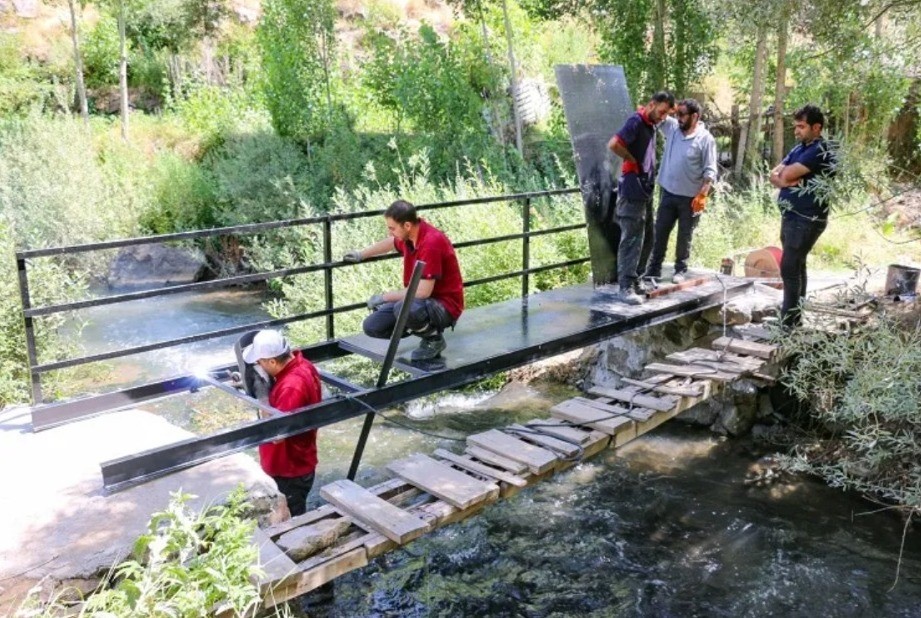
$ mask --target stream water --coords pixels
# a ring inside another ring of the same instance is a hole
[[[674,421],[615,452],[605,452],[567,472],[486,508],[481,515],[432,533],[337,580],[335,599],[307,610],[295,603],[297,615],[344,616],[861,616],[921,616],[921,536],[909,530],[899,564],[904,525],[900,518],[856,497],[808,479],[792,479],[762,488],[744,484],[746,472],[764,453],[746,440],[724,440]],[[357,481],[366,487],[386,478],[385,463],[413,452],[428,453],[439,447],[457,450],[466,434],[546,415],[550,404],[573,394],[564,392],[527,393],[499,407],[484,394],[456,395],[415,403],[397,417],[412,430],[376,421]],[[99,312],[105,324],[91,324],[83,331],[88,351],[182,335],[194,328],[210,330],[262,317],[257,297],[224,292],[195,300],[169,296],[144,306],[153,311],[148,318],[126,310]],[[233,414],[251,415],[224,394],[203,392],[173,398],[156,409],[196,432],[232,422]],[[311,501],[318,505],[317,488],[346,474],[362,420],[356,419],[320,430],[320,466]],[[133,379],[175,374],[193,362],[230,360],[229,344],[219,342],[151,356],[119,365]]]

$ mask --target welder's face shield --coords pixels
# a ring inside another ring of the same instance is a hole
[[[244,361],[242,354],[243,349],[251,344],[255,336],[259,331],[250,331],[241,336],[234,345],[234,350],[236,357],[243,387],[247,395],[264,402],[268,402],[268,395],[274,380],[264,369],[257,364],[250,364]]]

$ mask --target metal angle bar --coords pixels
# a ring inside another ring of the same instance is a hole
[[[402,339],[423,271],[426,265],[424,261],[417,261],[415,265],[390,339],[380,371],[376,387],[381,389],[386,383],[395,359],[398,347]],[[347,480],[354,480],[362,457],[366,442],[371,430],[376,412],[372,411],[367,412],[347,476]]]
[[[194,376],[191,380],[199,382],[193,386],[196,390],[204,383],[233,396],[256,408],[272,417],[282,414],[282,412],[269,405],[238,390],[209,375],[202,375],[200,376]]]
[[[192,388],[194,377],[190,375],[183,375],[99,395],[39,406],[32,409],[32,428],[35,432],[104,413],[133,406],[143,402],[166,397]],[[314,362],[319,362],[348,355],[348,351],[341,348],[337,342],[324,342],[316,345],[301,348],[302,355]],[[228,371],[236,369],[236,363],[212,369],[216,371]]]
[[[365,389],[339,376],[330,373],[320,368],[317,368],[318,373],[322,381],[334,387],[347,393],[354,393]]]
[[[286,437],[368,413],[363,404],[376,408],[398,404],[438,391],[463,386],[493,374],[605,340],[636,329],[659,324],[722,302],[724,293],[722,289],[710,294],[686,300],[678,304],[597,326],[553,340],[537,343],[515,351],[501,354],[470,364],[387,385],[382,388],[361,391],[348,396],[329,399],[299,411],[217,432],[208,436],[192,438],[129,456],[102,462],[101,469],[105,488],[109,491],[116,491],[252,447],[267,441]],[[748,282],[725,292],[726,299],[746,293],[752,284]]]

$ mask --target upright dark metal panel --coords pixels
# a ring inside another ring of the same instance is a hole
[[[584,203],[594,283],[598,285],[615,282],[617,274],[617,249],[620,233],[614,218],[616,181],[620,173],[620,160],[609,151],[606,144],[633,111],[622,67],[605,65],[556,65],[555,71],[573,146],[575,161]]]
[[[323,240],[324,262],[329,265],[332,261],[332,237],[331,220],[328,216],[324,221],[323,226]],[[325,297],[326,310],[330,311],[334,308],[332,268],[324,268],[324,275]],[[330,312],[326,317],[326,332],[328,341],[335,339],[334,319],[334,315]]]
[[[524,273],[522,276],[522,290],[521,294],[523,302],[527,303],[527,298],[529,294],[529,279],[530,257],[530,226],[531,204],[530,198],[526,198],[522,204],[522,270]]]

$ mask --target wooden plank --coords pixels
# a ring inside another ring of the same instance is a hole
[[[265,587],[263,593],[263,604],[265,608],[271,608],[290,599],[304,594],[350,571],[367,566],[368,562],[368,553],[364,547],[358,547],[346,553],[339,555],[334,558],[288,577],[274,585]]]
[[[546,434],[581,444],[584,444],[591,440],[592,433],[580,427],[574,426],[553,418],[546,419],[537,419],[526,422],[526,427],[532,428]]]
[[[670,396],[660,397],[654,397],[624,390],[625,389],[615,389],[599,386],[593,386],[588,392],[594,395],[605,397],[628,403],[635,407],[640,407],[660,411],[667,411],[673,408],[676,403],[676,399]]]
[[[616,417],[612,418],[610,414],[595,408],[569,400],[553,406],[550,411],[554,417],[579,425],[586,426],[612,436],[624,431],[628,430],[633,421],[625,416]]]
[[[621,381],[627,384],[638,387],[642,389],[654,392],[682,397],[696,397],[702,395],[702,390],[698,388],[696,389],[688,387],[676,386],[671,386],[660,384],[656,384],[649,381],[644,381],[621,377]]]
[[[651,363],[644,368],[650,371],[669,374],[677,376],[685,376],[697,378],[714,380],[722,382],[729,382],[738,379],[736,375],[723,372],[707,367],[696,365],[679,365],[660,363]]]
[[[436,449],[434,455],[455,465],[480,475],[518,487],[523,487],[527,486],[527,481],[520,477],[507,472],[476,461],[467,456],[457,454],[441,449]]]
[[[258,563],[263,571],[262,582],[268,582],[281,579],[297,570],[297,566],[270,538],[263,530],[256,528],[253,533],[252,543],[259,549]]]
[[[475,446],[468,443],[465,449],[466,454],[472,457],[490,465],[505,469],[513,474],[519,475],[528,472],[528,466],[523,463],[507,458],[492,451]]]
[[[459,508],[466,508],[477,502],[498,497],[499,489],[497,485],[480,481],[422,454],[415,454],[408,457],[388,464],[387,469],[398,476],[429,493]]]
[[[698,364],[704,366],[710,366],[719,370],[739,374],[757,371],[765,365],[766,361],[757,357],[742,356],[722,351],[709,350],[698,348],[694,348],[681,352],[672,353],[665,357],[667,361],[690,364]]]
[[[321,496],[344,512],[370,529],[381,533],[397,543],[404,544],[423,535],[430,529],[427,523],[375,495],[350,480],[344,479],[323,486],[320,490]]]
[[[536,444],[566,457],[574,457],[578,455],[582,452],[581,446],[543,433],[539,429],[526,427],[516,424],[512,424],[507,429],[518,436],[519,438]]]
[[[767,360],[771,360],[777,352],[777,346],[734,338],[726,337],[721,337],[713,342],[712,347],[716,349],[724,349],[735,353],[758,357]]]
[[[558,459],[554,453],[543,448],[528,443],[494,429],[481,433],[468,436],[467,440],[468,444],[472,444],[499,454],[527,465],[532,473],[539,474],[552,469]]]
[[[613,401],[608,398],[591,399],[587,398],[578,397],[573,399],[575,402],[595,408],[612,415],[623,415],[633,420],[645,421],[657,411],[639,407],[629,408]]]

